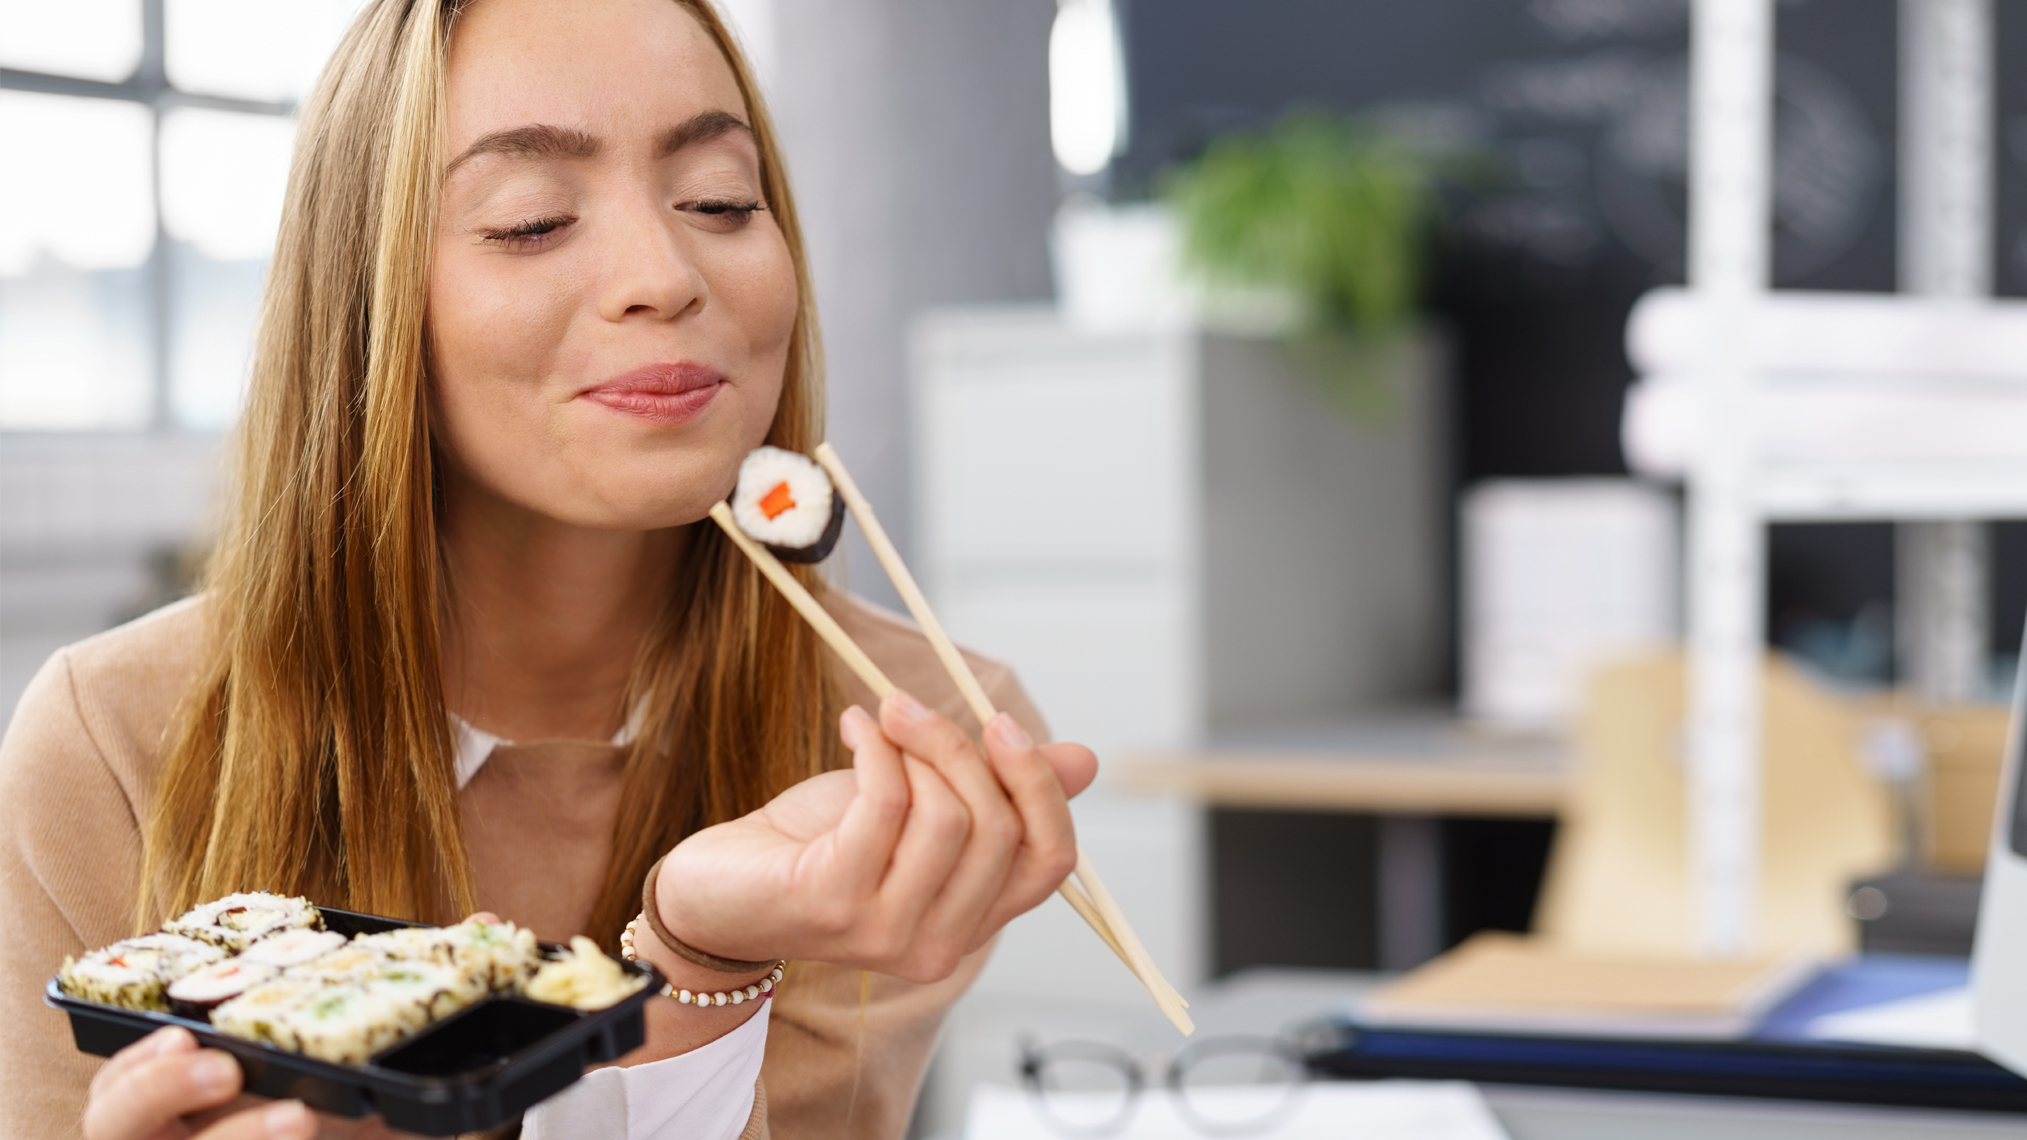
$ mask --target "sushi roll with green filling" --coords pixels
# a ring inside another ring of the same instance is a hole
[[[735,523],[746,535],[768,547],[782,562],[816,563],[828,556],[840,537],[846,508],[842,496],[837,494],[827,473],[813,460],[798,453],[765,445],[748,454],[742,462],[730,506]]]
[[[313,980],[294,979],[284,976],[250,988],[240,995],[221,1004],[211,1012],[210,1018],[214,1027],[223,1032],[246,1039],[265,1042],[293,1051],[298,1048],[286,1016],[296,1008],[332,987]]]
[[[66,958],[58,975],[61,991],[73,997],[136,1010],[167,1011],[166,991],[171,983],[226,956],[220,948],[179,935],[158,933],[129,939],[76,958]]]
[[[247,892],[232,895],[198,906],[164,926],[164,931],[211,943],[236,953],[244,950],[260,939],[290,929],[322,929],[322,918],[315,906],[303,898],[279,896],[268,892]]]
[[[541,964],[541,954],[533,931],[508,922],[492,923],[472,920],[444,929],[454,948],[455,962],[459,967],[484,979],[489,988],[499,991],[517,991]]]
[[[456,967],[434,963],[396,960],[389,963],[363,984],[374,995],[386,998],[402,1011],[404,1024],[411,1030],[419,1029],[487,996],[488,989],[483,979]]]
[[[406,1036],[417,1025],[413,1009],[405,1007],[400,997],[360,984],[329,986],[281,1014],[280,1032],[287,1035],[296,1051],[326,1061],[358,1065]]]
[[[389,958],[433,963],[453,967],[472,975],[493,990],[510,990],[518,987],[539,963],[539,952],[533,932],[509,923],[488,923],[475,920],[444,928],[421,927],[400,929],[362,936],[354,940],[353,946],[382,953]]]
[[[398,928],[376,933],[359,935],[352,942],[351,949],[378,954],[388,959],[434,962],[447,964],[454,960],[455,950],[446,928],[422,926]]]

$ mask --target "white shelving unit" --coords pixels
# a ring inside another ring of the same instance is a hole
[[[1660,291],[1643,300],[1628,329],[1632,353],[1646,375],[1628,406],[1628,442],[1637,464],[1641,431],[1674,417],[1688,497],[1689,767],[1692,860],[1699,878],[1702,943],[1711,954],[1746,953],[1754,948],[1760,835],[1757,665],[1761,655],[1766,523],[1864,517],[1922,524],[1904,538],[1926,587],[1922,627],[1932,674],[1974,668],[1982,639],[1981,568],[1974,519],[2027,515],[2027,435],[1960,450],[1954,441],[1987,438],[1993,418],[2027,417],[2027,306],[1990,301],[1993,41],[1990,0],[1903,0],[1903,293],[1891,297],[1769,292],[1775,0],[1694,0],[1692,30],[1689,290]],[[1896,433],[1892,415],[1912,418]],[[1836,428],[1809,435],[1811,422]]]

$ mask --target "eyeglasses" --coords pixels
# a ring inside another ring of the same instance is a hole
[[[1271,1037],[1233,1036],[1196,1041],[1151,1067],[1168,1090],[1178,1115],[1197,1131],[1213,1136],[1241,1136],[1265,1132],[1286,1120],[1297,1107],[1308,1073],[1296,1044]],[[1020,1071],[1045,1123],[1066,1137],[1103,1137],[1118,1134],[1131,1122],[1149,1074],[1131,1054],[1115,1046],[1087,1041],[1065,1041],[1044,1046],[1030,1040],[1022,1041]]]

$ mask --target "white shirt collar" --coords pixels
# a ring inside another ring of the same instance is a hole
[[[454,770],[458,788],[463,789],[477,773],[497,747],[515,743],[499,736],[477,728],[455,713],[448,713],[455,734],[454,751]],[[638,733],[644,710],[637,707],[628,721],[611,739],[612,744],[622,746],[630,744]]]

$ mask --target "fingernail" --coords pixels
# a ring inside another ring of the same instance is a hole
[[[1002,712],[995,717],[991,730],[999,741],[1009,749],[1024,750],[1034,747],[1032,740],[1010,714]]]
[[[141,1055],[145,1057],[151,1057],[168,1053],[177,1049],[188,1035],[181,1027],[172,1026],[156,1031],[144,1040]]]
[[[237,1074],[237,1064],[231,1057],[217,1053],[209,1053],[198,1058],[194,1064],[192,1075],[194,1081],[204,1093],[224,1092],[231,1087]]]
[[[919,722],[929,717],[929,711],[905,691],[897,690],[890,697],[894,710],[905,720],[911,722]]]
[[[271,1106],[263,1113],[263,1123],[269,1136],[282,1140],[290,1140],[307,1135],[311,1122],[310,1113],[300,1101],[282,1101]]]
[[[841,738],[848,748],[855,751],[860,747],[864,738],[864,729],[867,722],[871,719],[865,711],[857,706],[851,706],[841,715],[840,728]]]

